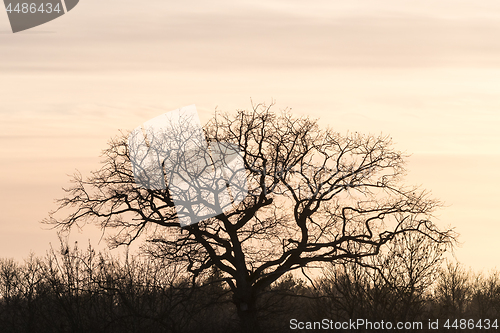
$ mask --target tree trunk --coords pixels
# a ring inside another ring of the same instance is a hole
[[[241,333],[263,333],[262,329],[259,324],[257,313],[256,298],[253,293],[251,287],[247,286],[244,293],[240,289],[239,292],[235,293],[233,297],[233,301],[237,308],[237,313],[240,320]]]
[[[242,302],[239,304],[237,304],[238,310],[238,314],[240,321],[240,325],[242,333],[262,333],[262,330],[259,324],[255,304],[249,304]]]

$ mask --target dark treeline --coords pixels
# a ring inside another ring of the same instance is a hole
[[[81,250],[75,247],[61,252],[52,251],[43,258],[31,256],[22,263],[4,259],[0,261],[0,332],[239,332],[238,317],[228,288],[221,273],[215,270],[195,281],[184,275],[182,267],[145,256],[125,256],[120,259],[107,254],[97,253],[91,249]],[[426,326],[429,320],[439,319],[441,327],[446,319],[494,319],[500,317],[500,281],[498,273],[494,272],[484,275],[472,273],[458,264],[444,264],[439,253],[427,252],[419,239],[414,240],[420,246],[418,251],[413,251],[414,259],[401,261],[403,257],[397,247],[378,257],[371,265],[374,269],[347,262],[324,267],[320,275],[299,278],[289,274],[272,285],[259,299],[259,320],[265,330],[271,332],[300,332],[290,328],[290,319],[305,322],[321,321],[325,318],[336,321],[355,320],[361,318],[374,321],[422,321]],[[477,328],[466,330],[481,332],[486,330]],[[442,329],[438,331],[457,331]]]

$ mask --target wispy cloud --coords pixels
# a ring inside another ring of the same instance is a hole
[[[88,0],[71,13],[50,24],[56,34],[0,34],[1,45],[0,66],[1,71],[30,71],[45,70],[54,71],[123,70],[194,69],[213,68],[234,70],[243,67],[293,68],[300,67],[363,67],[498,66],[500,62],[500,19],[491,9],[499,6],[494,2],[478,5],[472,1],[454,2],[444,0],[415,2],[385,1],[375,3],[368,1],[355,1],[344,4],[320,1],[306,2],[232,2],[220,1],[208,4],[201,1],[193,1],[183,4],[176,4],[155,0],[144,3]]]

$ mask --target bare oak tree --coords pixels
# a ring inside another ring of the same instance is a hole
[[[146,237],[151,253],[178,262],[185,262],[187,270],[194,279],[215,265],[231,290],[243,331],[258,332],[258,299],[263,290],[288,272],[330,262],[353,261],[367,266],[369,257],[376,256],[386,244],[401,234],[416,233],[436,243],[447,244],[454,240],[451,230],[441,230],[431,221],[432,213],[440,203],[431,199],[426,191],[403,185],[405,155],[393,148],[389,137],[350,133],[342,135],[330,129],[321,129],[317,121],[304,117],[295,118],[288,111],[274,112],[272,106],[256,105],[249,111],[239,111],[232,115],[216,112],[214,117],[203,129],[208,142],[227,142],[239,147],[244,158],[248,189],[247,197],[231,210],[187,227],[181,228],[171,193],[168,189],[148,190],[135,184],[126,135],[113,139],[105,151],[102,167],[86,179],[76,173],[66,196],[59,201],[59,209],[51,214],[47,222],[55,225],[64,231],[88,223],[97,223],[104,229],[113,229],[117,231],[111,240],[113,245],[128,244],[141,237]],[[69,208],[71,214],[58,217]]]

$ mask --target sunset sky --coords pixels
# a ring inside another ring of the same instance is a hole
[[[85,175],[99,167],[100,152],[119,129],[130,130],[161,113],[196,103],[202,123],[208,120],[216,108],[225,111],[249,108],[252,101],[268,103],[275,99],[277,109],[291,107],[293,113],[320,119],[320,123],[341,132],[383,133],[392,136],[396,148],[409,153],[407,184],[421,184],[446,205],[436,213],[438,226],[455,226],[461,245],[456,251],[457,260],[477,270],[499,268],[500,206],[500,20],[500,2],[496,0],[410,0],[299,1],[295,0],[211,1],[168,1],[82,0],[71,12],[49,23],[13,35],[5,10],[0,12],[0,257],[25,258],[32,251],[42,256],[51,244],[58,246],[56,232],[39,223],[56,205],[53,200],[65,195],[60,188],[69,186],[69,175],[77,169]],[[90,227],[74,232],[74,239],[98,244],[100,234]]]

